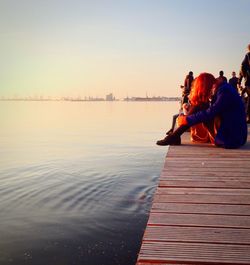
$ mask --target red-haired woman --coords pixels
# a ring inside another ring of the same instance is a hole
[[[219,80],[215,80],[214,75],[207,73],[202,73],[194,81],[189,98],[192,106],[188,114],[179,116],[178,121],[179,127],[171,134],[166,137],[162,140],[157,141],[157,145],[177,145],[181,144],[181,134],[190,127],[202,123],[204,124],[203,128],[208,136],[211,142],[218,146],[226,148],[237,148],[245,144],[247,137],[247,129],[246,118],[242,101],[238,94],[232,86]],[[211,98],[211,103],[209,107],[209,101]]]

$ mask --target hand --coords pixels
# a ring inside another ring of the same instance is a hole
[[[183,125],[187,125],[188,124],[186,118],[186,116],[181,114],[181,115],[178,116],[177,121],[177,126],[179,127]]]

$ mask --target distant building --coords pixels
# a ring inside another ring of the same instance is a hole
[[[106,101],[114,101],[115,99],[115,98],[111,92],[110,94],[106,95]]]

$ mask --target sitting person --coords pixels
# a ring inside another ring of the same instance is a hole
[[[179,127],[171,134],[170,134],[162,140],[157,141],[157,145],[177,145],[181,144],[181,140],[180,136],[189,128],[197,124],[203,123],[209,137],[210,142],[220,147],[229,148],[237,148],[245,144],[247,137],[247,130],[246,117],[244,109],[244,106],[240,97],[234,88],[221,80],[215,79],[210,73],[203,73],[199,75],[195,81],[191,91],[190,100],[193,105],[188,114],[189,115],[180,115],[178,118],[178,123]],[[211,98],[211,104],[209,107],[207,100],[209,94]],[[204,98],[204,100],[198,100],[196,105],[195,98]]]

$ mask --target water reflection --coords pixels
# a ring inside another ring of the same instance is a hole
[[[52,264],[105,264],[135,264],[152,197],[162,164],[166,149],[155,146],[155,141],[171,122],[171,117],[177,107],[177,103],[160,103],[104,102],[100,103],[38,102],[0,102],[0,110],[7,115],[1,116],[0,151],[1,155],[0,166],[0,209],[1,215],[0,224],[0,264]]]

